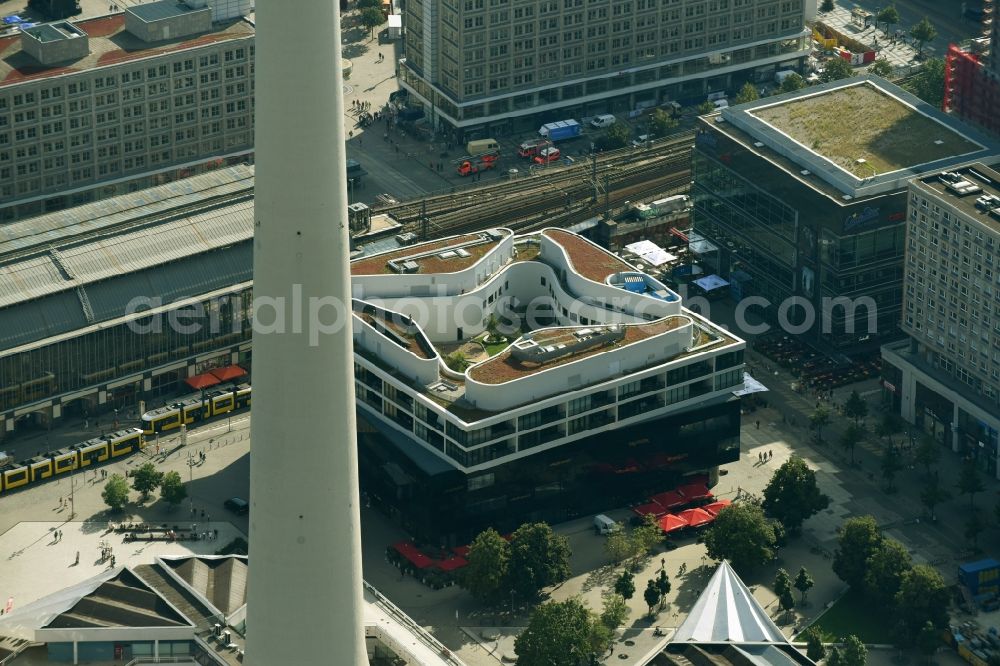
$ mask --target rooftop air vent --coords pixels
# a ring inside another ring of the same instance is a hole
[[[808,176],[812,174],[811,173],[809,170],[805,169],[804,169],[800,171],[800,174],[804,176]]]
[[[467,258],[472,255],[464,248],[456,248],[455,252],[457,256],[463,258]]]
[[[956,181],[951,181],[946,183],[946,188],[950,191],[959,196],[965,196],[971,194],[977,193],[982,191],[982,188],[969,181],[960,178]]]
[[[504,233],[499,230],[500,229],[489,229],[484,232],[490,239],[496,241],[504,239]]]
[[[414,273],[418,272],[419,268],[419,264],[417,262],[410,260],[404,261],[401,265],[404,273]]]
[[[437,256],[442,259],[450,259],[459,255],[453,250],[446,250],[439,253]]]
[[[759,148],[765,147],[763,146],[765,145],[763,142],[757,141],[752,144],[756,147]]]
[[[987,211],[1000,206],[1000,197],[990,194],[986,194],[976,199],[975,206],[981,210]]]
[[[853,199],[852,195],[848,194],[844,194],[841,198],[845,201],[849,201]]]

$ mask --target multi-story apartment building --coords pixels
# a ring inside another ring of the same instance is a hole
[[[209,8],[204,2],[165,0],[127,7],[124,12],[79,22],[63,21],[38,26],[0,40],[0,222],[56,210],[148,186],[212,165],[246,160],[253,147],[253,26],[241,15],[249,10],[249,2],[220,2]]]
[[[405,61],[400,66],[400,82],[425,109],[437,127],[453,132],[458,138],[502,133],[537,126],[538,121],[647,108],[672,100],[700,101],[707,91],[728,90],[747,80],[761,81],[772,77],[777,68],[798,68],[811,49],[804,21],[816,6],[809,0],[619,0],[598,3],[582,0],[410,0],[406,13]]]
[[[905,342],[883,346],[883,388],[896,410],[930,436],[964,456],[974,457],[985,471],[1000,478],[998,471],[1000,420],[1000,172],[978,163],[911,181],[908,193],[904,305],[902,327],[909,337]]]
[[[701,120],[693,160],[694,230],[710,242],[702,260],[723,277],[740,283],[742,295],[762,297],[767,302],[755,304],[770,321],[829,346],[853,350],[898,336],[902,299],[904,245],[908,180],[916,175],[938,171],[974,159],[995,160],[998,143],[878,77],[866,76],[825,84],[731,108]]]
[[[944,109],[1000,137],[1000,21],[995,20],[995,3],[991,0],[984,0],[981,13],[983,30],[983,37],[974,40],[966,47],[951,45],[948,50],[945,67]]]

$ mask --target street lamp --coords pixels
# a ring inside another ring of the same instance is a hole
[[[77,462],[75,458],[72,462],[71,471],[71,514],[69,519],[72,520],[75,516],[75,471],[77,467]]]

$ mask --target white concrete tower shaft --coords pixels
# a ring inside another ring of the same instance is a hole
[[[259,0],[256,7],[255,97],[256,101],[253,380],[250,533],[246,663],[250,666],[363,666],[367,664],[362,617],[360,525],[350,291],[340,24],[337,0],[311,0],[293,3]]]

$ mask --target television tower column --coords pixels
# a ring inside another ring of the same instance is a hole
[[[314,0],[293,3],[259,0],[256,7],[255,106],[255,186],[253,382],[248,599],[246,662],[249,666],[367,666],[362,613],[361,547],[350,291],[345,146],[338,0]]]

